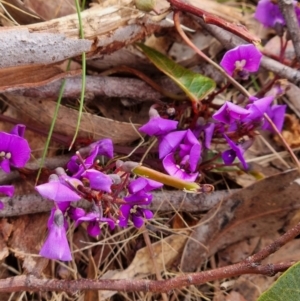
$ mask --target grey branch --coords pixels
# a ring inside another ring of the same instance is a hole
[[[293,1],[289,0],[279,0],[278,3],[281,11],[283,15],[286,22],[287,27],[289,35],[293,43],[296,55],[298,62],[300,62],[300,32],[297,17],[296,15],[294,6]]]
[[[228,191],[218,191],[208,194],[189,194],[179,191],[164,191],[162,192],[153,192],[154,198],[149,208],[155,212],[158,211],[186,211],[190,212],[201,211],[208,211],[231,193]],[[53,206],[53,202],[46,199],[35,193],[24,195],[13,196],[12,198],[6,197],[1,198],[1,200],[4,204],[4,208],[0,212],[0,217],[8,217],[45,212],[49,212]],[[85,200],[81,200],[81,201],[73,203],[74,205],[85,209],[90,209],[91,203]],[[234,190],[230,192],[232,193],[236,191]]]
[[[136,99],[142,101],[156,101],[162,97],[162,95],[147,84],[140,80],[132,78],[106,77],[94,76],[87,76],[86,81],[86,94],[111,97],[119,97]],[[28,97],[44,98],[47,97],[58,97],[61,86],[62,80],[57,80],[59,81],[52,82],[44,86],[33,88],[19,89],[21,88],[13,88],[6,90],[9,92],[15,91],[16,94]],[[75,98],[79,96],[81,92],[81,76],[77,76],[72,78],[67,78],[63,96],[66,97],[73,97]]]

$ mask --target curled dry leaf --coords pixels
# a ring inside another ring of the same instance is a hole
[[[198,225],[194,230],[185,247],[181,262],[181,269],[187,272],[196,270],[207,258],[223,248],[233,243],[250,237],[267,235],[275,232],[281,229],[288,220],[295,214],[295,210],[300,208],[300,204],[299,174],[298,170],[292,170],[265,179],[258,182],[233,194],[224,200],[218,205],[209,211],[200,221]]]
[[[72,0],[67,0],[63,1],[59,0],[46,1],[40,0],[25,0],[24,5],[33,11],[38,15],[40,16],[45,20],[49,20],[67,15],[76,13],[76,9],[75,2]]]
[[[55,81],[62,78],[66,78],[80,74],[82,70],[75,70],[67,72],[64,72],[60,66],[51,64],[46,66],[44,65],[37,65],[29,66],[31,65],[24,66],[20,66],[5,68],[0,68],[0,92],[17,90],[20,89],[24,89],[35,88],[46,85]]]
[[[83,113],[79,133],[80,138],[102,139],[108,137],[112,139],[115,144],[125,144],[134,141],[140,137],[136,129],[140,126],[138,124],[134,124],[116,121],[98,116],[88,113]],[[33,99],[35,98],[28,98],[7,94],[6,96],[9,100],[11,105],[25,114],[30,116],[32,119],[46,127],[51,124],[54,114],[56,103],[52,101]],[[62,134],[72,138],[75,132],[78,116],[78,111],[61,105],[57,118],[54,130]]]

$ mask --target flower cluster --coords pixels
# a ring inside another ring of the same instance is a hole
[[[113,145],[111,139],[103,139],[88,146],[82,149],[74,156],[70,160],[67,165],[67,171],[60,167],[56,169],[56,173],[51,175],[48,182],[35,187],[40,194],[47,199],[53,201],[55,205],[48,221],[48,235],[44,244],[39,254],[47,258],[67,261],[71,259],[71,252],[66,236],[68,228],[67,216],[74,220],[76,226],[82,223],[87,223],[87,231],[89,235],[95,237],[101,234],[101,229],[106,223],[112,231],[116,225],[123,227],[127,227],[130,219],[135,227],[140,228],[143,224],[145,219],[149,219],[153,217],[153,213],[145,207],[150,204],[152,200],[152,196],[149,192],[164,185],[152,180],[144,178],[131,179],[130,174],[115,166],[105,171],[98,163],[97,158],[102,155],[108,158],[113,158]],[[81,208],[74,205],[83,198],[91,202],[91,209],[87,212]],[[118,195],[128,193],[128,195],[122,198]]]
[[[196,171],[200,159],[201,149],[201,145],[191,130],[175,131],[179,122],[161,118],[156,109],[152,107],[149,114],[150,118],[149,122],[142,126],[139,130],[144,133],[150,136],[156,136],[159,141],[159,157],[162,161],[164,168],[168,174],[188,181],[195,181],[198,175]]]
[[[212,164],[217,160],[221,161],[221,166],[236,164],[236,158],[240,161],[243,168],[248,169],[244,154],[254,141],[257,129],[273,130],[265,119],[266,113],[280,132],[282,128],[285,110],[285,106],[273,104],[276,95],[282,94],[281,86],[276,86],[271,95],[260,98],[251,97],[239,105],[231,101],[227,101],[221,106],[211,105],[209,101],[193,122],[183,122],[180,126],[178,121],[164,118],[160,116],[155,106],[150,107],[150,120],[138,130],[148,135],[156,137],[158,144],[158,156],[165,170],[169,175],[162,175],[169,180],[164,182],[161,177],[146,178],[147,174],[135,173],[146,177],[132,178],[132,171],[138,168],[139,164],[134,162],[111,161],[114,155],[114,147],[111,139],[103,139],[79,150],[75,155],[71,157],[65,168],[59,167],[50,176],[47,183],[40,184],[35,187],[39,194],[54,204],[47,225],[48,235],[40,251],[40,255],[51,259],[67,261],[72,259],[71,252],[67,237],[70,219],[74,221],[76,226],[84,224],[89,235],[95,237],[100,235],[103,227],[108,226],[112,231],[117,227],[126,227],[133,224],[136,228],[142,227],[145,221],[153,218],[153,213],[149,208],[153,198],[152,191],[161,188],[163,184],[152,179],[158,179],[169,186],[170,178],[177,181],[177,188],[184,189],[189,185],[194,193],[199,187],[197,183],[193,183],[199,176],[202,166],[206,164],[205,159],[207,154],[215,143],[224,143],[229,146],[222,151],[217,148],[213,150],[217,154],[213,159],[209,159]],[[18,125],[9,133],[0,132],[0,167],[7,173],[10,169],[23,167],[29,159],[31,153],[28,143],[24,137],[25,126]],[[236,76],[243,79],[248,78],[250,72],[255,72],[259,69],[261,54],[254,45],[242,45],[227,52],[222,60],[221,65],[230,76]],[[10,196],[14,193],[14,186],[0,186],[0,193]],[[77,205],[82,200],[90,201],[91,205],[87,211]],[[106,165],[100,162],[108,161]]]
[[[195,181],[199,174],[199,166],[201,163],[202,151],[211,148],[211,142],[213,138],[223,138],[223,140],[230,148],[220,153],[220,155],[225,165],[232,165],[237,157],[245,170],[248,168],[244,155],[245,151],[252,145],[255,135],[255,130],[262,129],[273,131],[273,129],[264,117],[266,113],[269,116],[279,131],[281,131],[283,125],[285,109],[287,106],[272,104],[276,95],[263,97],[259,99],[255,97],[250,97],[247,103],[242,106],[227,101],[209,118],[200,117],[193,129],[180,130],[176,130],[178,125],[176,121],[161,118],[158,113],[154,108],[150,108],[150,119],[148,123],[142,126],[139,130],[144,133],[150,136],[156,136],[159,143],[159,157],[162,161],[163,167],[168,174],[175,177],[189,181]],[[252,44],[248,44],[239,46],[226,52],[220,64],[227,73],[231,76],[237,76],[242,79],[248,79],[250,72],[256,72],[259,68],[262,55],[258,49]],[[279,96],[281,90],[277,86],[276,90]]]

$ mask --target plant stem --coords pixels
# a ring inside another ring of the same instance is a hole
[[[74,136],[72,141],[69,147],[69,150],[71,150],[76,139],[78,134],[81,120],[83,111],[84,99],[85,95],[86,79],[86,55],[84,51],[82,54],[82,86],[81,90],[80,103],[78,116],[76,128]],[[75,0],[77,15],[78,13],[79,31],[79,35],[81,39],[84,39],[84,35],[81,16],[81,11],[78,0]]]
[[[214,66],[223,76],[227,78],[227,80],[237,88],[241,93],[247,97],[251,96],[247,90],[230,76],[225,72],[223,68],[222,68],[216,63],[207,56],[199,49],[193,43],[187,36],[181,27],[179,16],[180,12],[178,11],[174,11],[174,17],[173,15],[174,24],[178,32],[185,42],[199,55],[210,64]]]

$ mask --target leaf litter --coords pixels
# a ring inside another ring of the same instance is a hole
[[[127,45],[141,40],[152,32],[161,34],[171,33],[171,42],[181,44],[168,22],[153,23],[152,16],[135,9],[132,1],[106,1],[100,4],[94,1],[93,6],[82,14],[86,39],[78,40],[77,23],[73,2],[59,6],[55,0],[47,9],[38,1],[24,1],[22,9],[41,18],[38,23],[36,18],[17,11],[11,14],[24,26],[4,29],[0,32],[2,55],[0,75],[2,84],[0,90],[4,98],[2,114],[44,130],[44,136],[53,117],[56,96],[25,95],[57,82],[63,78],[78,76],[79,68],[66,73],[61,67],[61,61],[72,58],[80,63],[79,56],[84,50],[88,55],[89,74],[97,77],[101,71],[109,69],[115,62],[114,58],[108,66],[98,67],[97,62],[122,50],[132,53]],[[298,182],[298,172],[293,170],[259,180],[251,178],[251,185],[244,185],[240,182],[227,176],[221,177],[213,173],[206,176],[213,178],[218,188],[225,190],[228,186],[232,189],[248,186],[237,191],[224,193],[212,208],[199,205],[194,209],[184,207],[184,201],[191,199],[182,192],[182,202],[174,206],[171,201],[166,210],[160,210],[158,201],[155,223],[149,227],[158,270],[165,279],[185,272],[211,268],[210,257],[220,258],[216,262],[217,267],[238,262],[266,245],[282,231],[291,219],[298,220],[299,211]],[[53,263],[36,255],[46,235],[46,222],[48,214],[36,213],[17,217],[2,218],[0,225],[0,242],[1,278],[19,274],[32,274],[49,278],[72,279],[84,278],[97,279],[130,279],[153,278],[156,272],[140,232],[131,228],[110,232],[104,229],[100,240],[87,237],[81,225],[72,235],[73,225],[69,232],[75,257],[74,262],[67,264],[57,262]],[[134,103],[131,113],[122,114],[122,101],[116,106],[113,96],[102,102],[97,93],[91,94],[89,103],[99,101],[100,105],[87,106],[81,124],[79,138],[92,140],[109,137],[117,144],[133,146],[135,141],[141,138],[135,129],[146,120],[142,118],[141,98],[134,91],[127,100]],[[237,278],[228,291],[220,294],[219,286],[203,285],[199,288],[194,286],[173,292],[172,300],[216,300],[218,294],[218,300],[255,300],[275,279],[259,275],[243,276]],[[88,291],[69,296],[63,293],[39,294],[45,300],[105,300],[153,300],[161,297],[153,293],[129,293],[101,291],[96,294]],[[54,130],[65,137],[66,141],[72,137],[76,124],[78,94],[69,94],[64,101]],[[249,13],[242,14],[240,8],[212,1],[205,1],[202,8],[226,18],[230,22],[239,22],[247,26],[252,21]],[[272,263],[281,261],[298,260],[298,239],[295,239],[269,258]],[[297,138],[299,120],[289,115],[285,135],[296,135],[288,140],[292,146],[298,146]],[[134,67],[147,73],[147,69],[158,83],[163,77],[143,58],[141,63]],[[28,171],[24,170],[20,176],[30,184],[20,188],[19,195],[32,193],[34,184]],[[44,142],[37,133],[30,138],[30,143],[36,149],[43,149]],[[59,149],[53,141],[51,157],[64,149],[67,145]],[[160,102],[160,98],[154,94],[152,102]],[[19,300],[29,300],[25,295],[19,294]],[[278,143],[271,140],[273,147],[279,150]],[[221,48],[216,47],[214,55],[219,55]],[[169,190],[163,192],[167,203]],[[201,65],[197,59],[190,64]],[[126,65],[127,55],[121,63]],[[115,79],[130,78],[125,75]],[[150,93],[158,92],[148,87]],[[190,201],[198,201],[197,195]],[[18,300],[12,294],[10,300]],[[15,109],[4,108],[7,104]],[[1,122],[1,131],[6,128]],[[140,60],[140,54],[133,53]],[[264,153],[265,149],[260,149],[260,153]],[[179,225],[185,229],[177,229]]]

